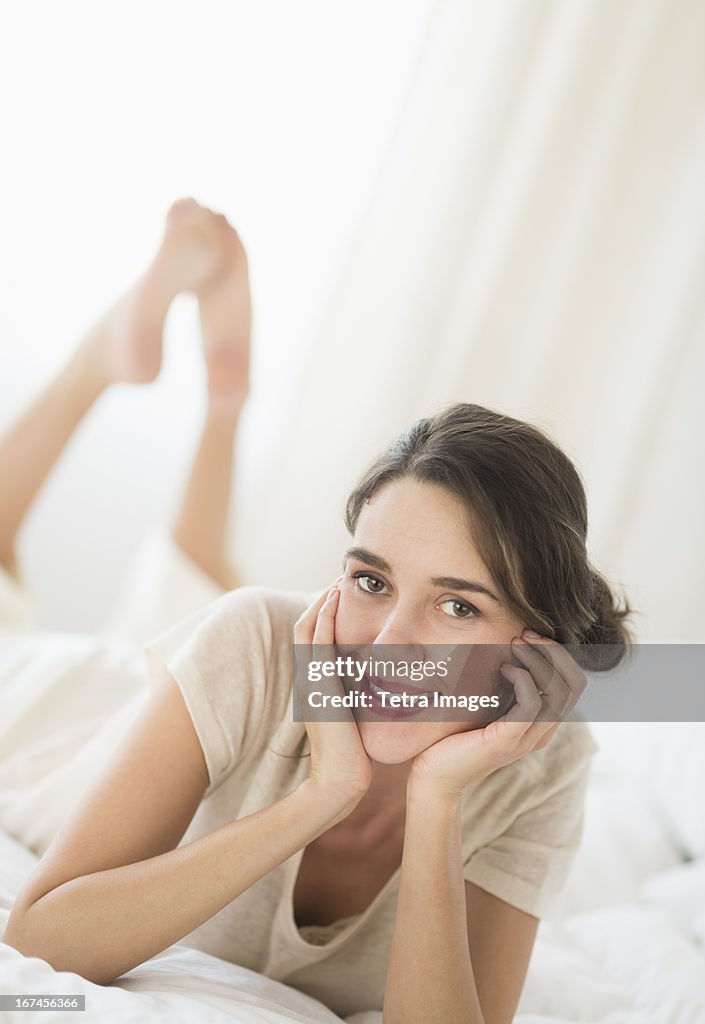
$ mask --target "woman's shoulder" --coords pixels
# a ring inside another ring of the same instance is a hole
[[[284,643],[288,646],[291,642],[293,627],[296,621],[311,601],[314,595],[302,591],[288,590],[264,586],[253,586],[247,585],[225,593],[208,607],[207,616],[213,629],[221,628],[225,636],[232,635],[234,631],[240,632],[249,628],[265,635],[270,642],[279,645]]]
[[[162,665],[170,672],[180,689],[204,751],[212,783],[225,777],[244,759],[258,752],[285,716],[291,691],[293,625],[308,603],[308,594],[257,586],[245,586],[227,593],[151,641],[145,648],[149,662]]]
[[[585,790],[591,758],[597,747],[586,724],[578,720],[562,722],[550,743],[542,749],[531,752],[493,773],[475,787],[469,787],[463,806],[463,851],[466,880],[533,916],[542,917],[563,885],[581,836]]]
[[[579,720],[562,722],[550,743],[544,748],[530,752],[494,772],[475,787],[469,787],[465,799],[469,809],[478,799],[492,805],[497,799],[501,805],[516,811],[538,804],[560,793],[578,792],[582,789],[589,772],[591,760],[598,748],[587,725]]]
[[[568,781],[587,774],[591,761],[598,748],[591,731],[585,722],[577,719],[562,722],[548,745],[542,749],[534,751],[519,759],[516,764],[521,770],[532,775],[535,781],[543,781],[549,785]]]
[[[226,593],[150,641],[144,648],[149,662],[162,662],[177,679],[192,678],[194,687],[215,689],[231,688],[236,677],[262,678],[290,663],[294,623],[308,604],[308,594],[259,586],[244,586]]]

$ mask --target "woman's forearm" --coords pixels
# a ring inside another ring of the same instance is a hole
[[[262,811],[229,824],[200,839],[150,859],[79,877],[59,886],[11,917],[3,940],[25,954],[46,960],[57,970],[72,971],[96,983],[106,984],[162,951],[205,922],[271,870],[312,841],[340,817],[341,808],[322,796],[313,783],[305,782],[292,793]]]
[[[475,983],[469,951],[465,889],[462,864],[460,805],[458,798],[441,798],[427,790],[415,788],[410,781],[407,798],[407,813],[398,902],[385,993],[383,1021],[389,1024],[484,1024]]]

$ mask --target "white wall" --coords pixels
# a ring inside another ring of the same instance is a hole
[[[0,92],[2,96],[3,189],[0,195],[0,275],[0,427],[12,416],[62,362],[83,329],[142,268],[156,244],[164,211],[175,197],[191,194],[226,213],[239,229],[250,251],[256,318],[253,404],[243,439],[243,472],[267,442],[267,424],[286,393],[289,370],[312,336],[342,252],[369,195],[426,28],[429,0],[360,0],[354,5],[307,0],[292,5],[288,0],[96,3],[6,1],[0,43]],[[20,546],[26,578],[39,600],[44,622],[61,627],[92,628],[103,619],[130,551],[145,528],[167,520],[193,443],[201,407],[194,311],[185,299],[169,317],[166,373],[151,389],[123,388],[106,397],[84,425],[33,510]]]

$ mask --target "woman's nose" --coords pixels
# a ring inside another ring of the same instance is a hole
[[[418,624],[414,620],[414,616],[401,614],[396,609],[385,620],[373,642],[373,650],[378,647],[387,649],[379,652],[381,657],[385,654],[390,657],[390,646],[398,648],[393,657],[400,657],[406,660],[425,660],[426,651]]]

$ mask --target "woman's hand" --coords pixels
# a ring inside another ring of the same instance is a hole
[[[504,663],[500,669],[504,677],[515,686],[516,703],[506,715],[485,727],[452,735],[433,744],[414,759],[409,781],[411,785],[429,786],[440,795],[458,796],[467,785],[518,759],[527,753],[546,747],[554,736],[561,721],[569,714],[587,685],[586,676],[565,648],[549,639],[527,631],[519,641],[512,641],[512,652],[524,667]]]
[[[372,769],[370,760],[364,749],[354,717],[347,708],[336,709],[336,716],[344,717],[344,721],[305,722],[311,748],[311,763],[309,780],[315,783],[324,797],[340,804],[341,810],[346,809],[340,820],[354,808],[367,790],[371,781]],[[296,623],[294,629],[294,643],[309,646],[314,658],[317,645],[324,645],[328,654],[335,641],[335,617],[340,593],[338,579],[333,587],[313,602]],[[345,696],[344,688],[337,677],[325,677],[317,686],[325,694]]]

